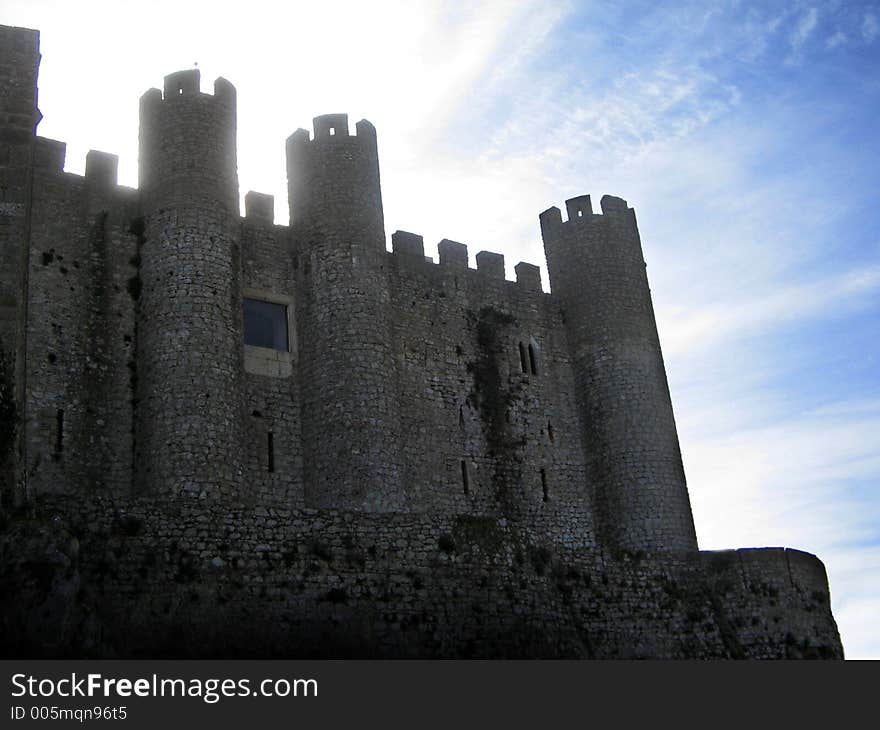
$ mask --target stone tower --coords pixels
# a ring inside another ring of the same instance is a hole
[[[347,114],[332,114],[314,118],[314,139],[304,129],[297,130],[287,141],[288,188],[292,233],[298,242],[296,295],[298,338],[300,349],[305,498],[307,506],[368,511],[408,511],[408,507],[400,476],[397,449],[399,425],[395,365],[393,353],[389,284],[375,127],[364,119],[356,124],[356,135],[349,135]]]
[[[0,504],[12,502],[16,480],[16,464],[20,458],[17,452],[21,446],[20,429],[24,399],[24,351],[27,272],[35,131],[41,117],[37,104],[36,80],[39,63],[39,36],[36,31],[0,26],[0,139]]]
[[[599,529],[609,543],[628,550],[697,551],[697,544],[671,403],[634,211],[621,199],[605,195],[601,201],[602,215],[594,215],[588,195],[566,201],[568,220],[564,222],[559,208],[553,207],[541,214],[540,220],[551,286],[565,310],[579,403],[583,415],[588,476],[594,487]]]
[[[221,78],[216,80],[213,95],[201,93],[198,69],[166,75],[163,93],[154,88],[145,93],[140,103],[139,186],[144,216],[139,250],[141,291],[138,302],[137,331],[138,355],[136,433],[136,472],[141,484],[172,492],[200,494],[205,490],[233,493],[241,477],[241,407],[242,339],[239,238],[239,205],[236,156],[236,94],[233,85]]]

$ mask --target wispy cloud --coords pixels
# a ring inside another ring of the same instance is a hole
[[[827,39],[825,44],[828,49],[833,49],[845,45],[848,41],[848,36],[843,32],[838,30]]]
[[[874,13],[866,13],[864,16],[861,27],[862,36],[866,42],[871,43],[880,35],[880,22]]]
[[[809,417],[842,416],[850,416],[873,415],[880,416],[880,398],[857,398],[846,401],[843,401],[819,407],[806,413]]]
[[[817,27],[819,18],[819,12],[817,8],[811,7],[798,19],[791,33],[789,40],[790,48],[790,52],[786,58],[785,63],[790,65],[800,63],[802,59],[802,50],[807,42],[813,34]]]
[[[680,307],[666,312],[663,324],[665,350],[677,356],[698,348],[714,348],[722,341],[729,342],[734,338],[746,334],[750,337],[763,334],[768,330],[817,317],[827,317],[837,315],[840,309],[864,308],[873,305],[880,290],[880,265],[867,271],[859,268],[818,280],[782,286],[775,282],[769,282],[763,291],[736,292],[740,295],[732,299],[706,303],[696,311],[691,307]]]
[[[812,7],[801,17],[797,24],[791,37],[791,45],[793,50],[798,51],[804,44],[816,28],[818,23],[819,12],[817,8]]]

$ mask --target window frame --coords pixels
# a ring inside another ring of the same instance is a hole
[[[292,296],[261,289],[243,287],[240,308],[242,319],[242,344],[244,351],[244,364],[246,373],[279,377],[289,377],[292,373],[292,367],[297,358],[298,347],[296,338],[294,300]],[[247,299],[285,306],[287,334],[287,351],[245,343],[244,318],[244,306]]]
[[[280,352],[290,352],[290,323],[289,308],[286,302],[273,301],[264,297],[259,297],[243,295],[242,300],[242,326],[244,344],[249,347],[255,347],[274,350]],[[260,345],[247,342],[248,332],[248,326],[246,312],[247,302],[253,302],[260,303],[282,308],[284,324],[284,338],[285,342],[283,347]]]

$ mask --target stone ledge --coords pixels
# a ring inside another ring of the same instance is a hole
[[[271,377],[290,377],[292,373],[292,357],[290,352],[281,351],[270,348],[266,348],[249,345],[244,345],[244,370],[250,374]]]

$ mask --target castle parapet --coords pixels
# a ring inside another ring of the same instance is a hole
[[[245,196],[245,214],[248,219],[253,219],[263,221],[270,223],[274,223],[274,196],[253,191],[249,191]]]
[[[94,150],[90,150],[87,154],[86,158],[85,177],[87,182],[96,188],[105,189],[113,188],[117,185],[118,167],[118,156],[108,153]]]
[[[313,135],[307,130],[303,128],[298,129],[287,139],[288,149],[292,145],[299,145],[309,142],[319,141],[325,142],[354,136],[375,141],[376,135],[375,127],[368,121],[364,119],[357,122],[355,126],[355,135],[350,135],[348,116],[344,112],[315,116],[312,121],[313,127]]]
[[[315,139],[324,139],[335,136],[344,137],[349,136],[348,115],[343,113],[338,114],[329,114],[318,116],[313,119],[313,123]]]
[[[230,82],[222,78],[215,79],[213,95],[200,92],[200,73],[197,68],[168,74],[164,79],[163,91],[153,88],[143,93],[140,102],[139,169],[139,188],[144,208],[151,209],[201,198],[202,204],[217,203],[231,213],[237,214],[239,209],[237,174],[236,125],[236,90]]]
[[[505,276],[504,255],[486,251],[481,251],[476,256],[477,269],[479,273],[491,278],[504,280]]]
[[[188,69],[169,74],[164,77],[162,98],[167,101],[183,96],[189,96],[202,93],[200,89],[200,71],[196,69]],[[228,99],[231,95],[234,99],[235,93],[234,86],[224,78],[218,77],[214,83],[214,96]],[[150,95],[157,90],[151,89],[144,96]]]
[[[518,285],[528,290],[538,291],[542,291],[540,271],[540,267],[524,262],[520,262],[515,266],[516,280]]]
[[[178,95],[200,93],[200,72],[196,69],[190,69],[177,72],[164,76],[164,97],[167,98]]]
[[[440,265],[461,268],[468,268],[468,249],[465,244],[447,239],[444,239],[439,242],[438,247],[439,261]]]
[[[34,149],[34,168],[40,170],[61,173],[64,167],[66,155],[66,143],[59,141],[42,137],[36,137]]]
[[[462,269],[468,269],[468,249],[465,244],[443,238],[438,244],[439,262],[441,266],[447,266]],[[477,273],[488,278],[505,280],[505,270],[504,255],[488,251],[481,251],[476,255]],[[520,262],[515,266],[516,278],[516,283],[523,288],[532,291],[543,291],[541,283],[540,267],[526,262]]]
[[[590,195],[584,195],[572,198],[566,201],[566,209],[569,221],[586,216],[591,216],[593,213],[591,199]]]
[[[567,225],[604,224],[614,220],[618,220],[625,215],[634,221],[633,211],[628,205],[627,201],[616,196],[604,195],[600,201],[601,215],[593,212],[590,195],[581,195],[565,201],[567,220],[563,220],[561,210],[555,206],[549,208],[540,214],[539,218],[542,232],[547,233],[560,229]]]
[[[411,258],[420,262],[425,261],[424,246],[424,241],[422,236],[417,234],[398,230],[392,234],[392,246],[394,253]]]

